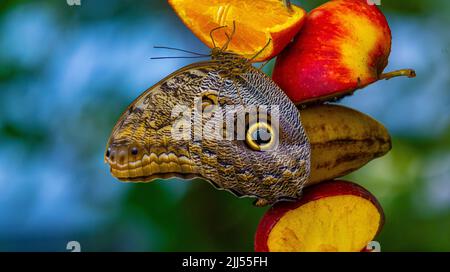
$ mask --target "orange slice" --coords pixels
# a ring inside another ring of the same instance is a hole
[[[212,49],[214,46],[221,47],[226,44],[233,31],[233,21],[235,25],[235,31],[226,50],[239,54],[250,59],[254,57],[253,61],[263,61],[271,59],[279,53],[293,38],[302,26],[307,13],[301,8],[292,4],[290,9],[284,6],[281,0],[168,0],[169,3],[187,27],[204,43]],[[213,40],[210,35],[212,30],[222,26],[227,26],[212,32]]]

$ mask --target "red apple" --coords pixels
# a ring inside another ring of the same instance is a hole
[[[266,212],[258,226],[255,237],[255,251],[262,252],[285,251],[359,251],[364,250],[369,242],[373,240],[384,224],[384,213],[377,199],[369,192],[361,186],[351,182],[337,181],[329,181],[308,187],[304,191],[303,197],[298,202],[281,202],[276,204]]]
[[[350,94],[354,91],[381,79],[387,79],[397,76],[405,75],[411,77],[415,77],[415,72],[411,70],[404,70],[383,74],[383,70],[387,65],[391,47],[391,32],[387,20],[377,6],[368,4],[367,0],[334,0],[326,3],[310,12],[303,27],[294,40],[277,58],[273,73],[273,79],[296,104],[304,103],[319,100],[326,100]]]

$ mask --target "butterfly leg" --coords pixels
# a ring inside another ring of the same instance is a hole
[[[292,9],[290,0],[282,0],[283,4],[288,10],[290,13],[292,10]]]
[[[271,61],[269,60],[267,61],[266,61],[263,63],[261,65],[258,69],[258,70],[262,71],[262,69]]]
[[[268,201],[268,200],[260,198],[259,198],[253,202],[253,205],[257,207],[263,207],[268,205],[272,203]]]

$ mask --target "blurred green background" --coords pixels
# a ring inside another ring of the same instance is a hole
[[[164,1],[107,1],[81,0],[81,6],[70,6],[64,1],[16,1],[0,0],[0,251],[64,251],[68,241],[79,240],[84,251],[252,251],[254,233],[259,220],[266,209],[252,207],[252,199],[238,199],[226,192],[214,190],[207,182],[160,181],[150,184],[123,184],[113,178],[103,160],[106,141],[113,126],[124,108],[143,91],[170,73],[192,61],[188,59],[150,60],[150,57],[178,54],[154,49],[153,45],[163,45],[204,52],[209,52],[180,21]],[[363,185],[378,197],[386,213],[386,225],[377,239],[381,243],[382,251],[450,251],[450,31],[450,0],[382,0],[381,8],[388,18],[393,34],[393,47],[388,70],[413,67],[419,75],[415,80],[397,79],[377,83],[340,102],[377,118],[388,127],[393,137],[393,149],[387,156],[372,162],[347,178]],[[309,10],[325,1],[293,1]]]

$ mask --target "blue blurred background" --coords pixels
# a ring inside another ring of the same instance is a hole
[[[165,1],[107,1],[81,0],[81,6],[70,6],[64,1],[30,1],[0,0],[0,251],[64,251],[68,241],[75,240],[81,243],[83,251],[252,251],[253,237],[257,224],[265,209],[252,207],[250,199],[237,199],[227,192],[217,191],[205,182],[161,181],[150,184],[122,184],[113,178],[103,160],[106,141],[113,126],[124,108],[143,91],[170,73],[192,61],[188,59],[150,60],[150,57],[178,54],[154,49],[153,45],[163,45],[204,52],[210,52],[179,20]],[[382,0],[381,8],[388,18],[393,31],[393,47],[388,70],[415,67],[419,76],[415,79],[396,79],[377,83],[340,102],[371,115],[386,125],[393,136],[393,149],[387,156],[372,162],[347,178],[363,185],[377,196],[385,210],[387,222],[379,238],[383,251],[450,251],[450,31],[450,2],[442,0]],[[325,1],[293,1],[309,10]]]

